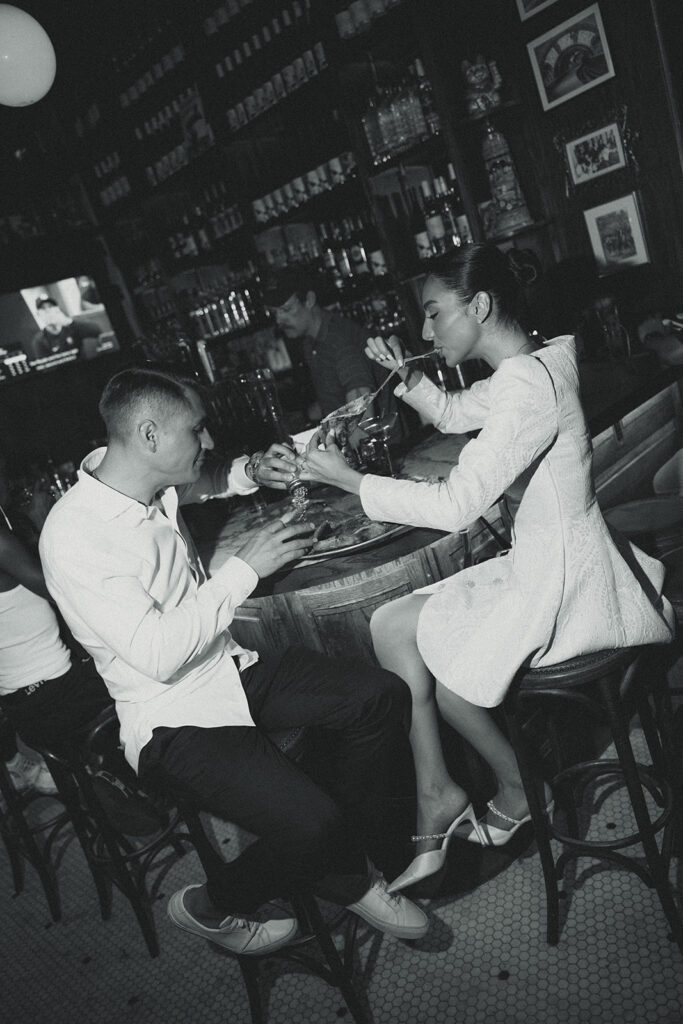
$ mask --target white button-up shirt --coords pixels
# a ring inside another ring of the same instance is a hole
[[[116,704],[126,758],[134,768],[155,727],[254,725],[233,656],[237,656],[241,667],[257,661],[257,654],[240,648],[227,630],[239,605],[248,597],[259,579],[254,570],[238,557],[232,557],[208,580],[177,506],[213,496],[250,493],[255,488],[244,472],[245,458],[186,488],[166,488],[149,507],[96,480],[91,474],[103,458],[105,449],[99,449],[83,460],[77,484],[58,501],[48,516],[40,537],[40,552],[47,585],[74,636],[89,651]]]

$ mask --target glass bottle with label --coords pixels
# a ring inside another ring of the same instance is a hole
[[[434,254],[439,255],[443,254],[448,248],[447,244],[446,231],[439,204],[432,192],[428,179],[423,179],[421,183],[422,201],[426,228]]]
[[[521,190],[507,141],[501,132],[490,121],[486,123],[484,139],[482,145],[482,152],[490,185],[492,198],[495,206],[495,230],[497,234],[512,231],[533,222]]]

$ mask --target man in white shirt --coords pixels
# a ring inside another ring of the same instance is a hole
[[[143,781],[191,796],[197,805],[259,836],[235,861],[217,866],[203,886],[188,886],[170,899],[168,913],[174,924],[237,952],[259,954],[288,943],[297,928],[294,919],[259,921],[253,915],[267,901],[302,885],[349,907],[376,927],[399,937],[418,938],[427,930],[427,916],[405,898],[388,895],[383,877],[367,867],[365,850],[386,864],[392,829],[390,797],[395,755],[402,747],[409,691],[394,674],[359,663],[344,663],[298,647],[264,659],[238,645],[228,631],[235,611],[263,577],[302,557],[310,549],[312,525],[278,520],[246,536],[244,546],[207,581],[177,505],[221,494],[245,494],[262,484],[283,489],[293,474],[293,455],[277,443],[251,464],[244,458],[209,473],[201,467],[212,444],[202,400],[192,383],[153,369],[128,369],[118,374],[107,384],[99,406],[108,431],[108,445],[84,459],[77,484],[51,509],[39,545],[48,586],[77,640],[90,652],[116,703],[126,757]],[[335,758],[327,792],[277,749],[265,733],[298,727],[323,728]]]

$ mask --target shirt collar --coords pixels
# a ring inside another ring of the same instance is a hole
[[[132,511],[148,519],[158,507],[155,503],[148,506],[100,481],[92,475],[101,463],[106,452],[106,447],[100,447],[86,456],[79,467],[78,482],[90,502],[105,520],[112,520]],[[175,515],[177,508],[177,498],[174,488],[164,488],[158,495],[163,508]]]

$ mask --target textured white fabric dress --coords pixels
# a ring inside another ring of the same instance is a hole
[[[478,382],[466,391],[444,395],[426,377],[402,398],[445,434],[481,430],[465,447],[447,479],[440,482],[403,481],[374,476],[364,476],[359,495],[369,518],[453,532],[466,527],[505,494],[509,505],[516,509],[511,553],[459,572],[445,580],[415,592],[432,595],[419,615],[417,646],[428,668],[440,682],[474,704],[490,707],[500,703],[517,669],[530,657],[532,666],[550,665],[583,653],[672,640],[674,615],[668,602],[660,595],[665,571],[660,563],[621,539],[612,537],[597,503],[592,477],[591,442],[580,401],[575,344],[571,336],[555,338],[535,353],[505,359],[488,380]]]

